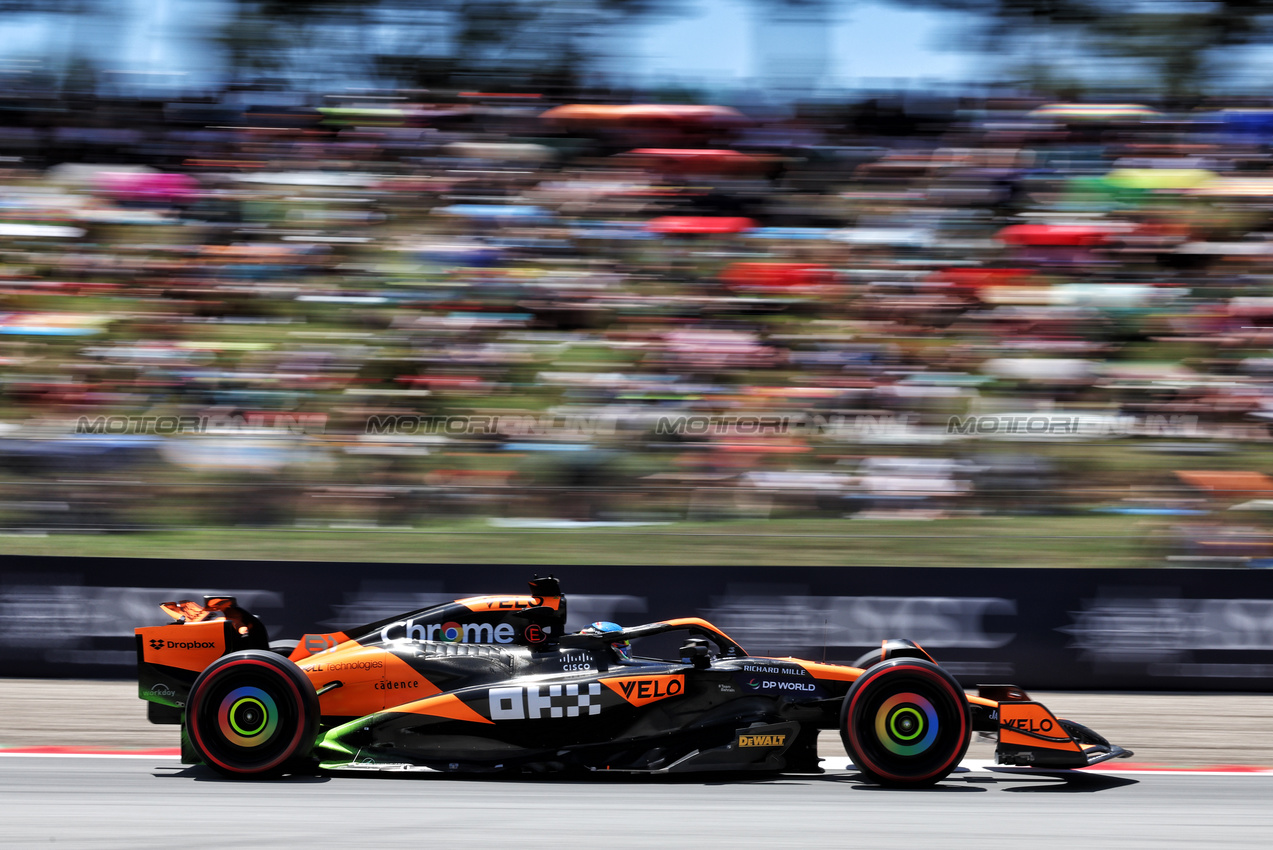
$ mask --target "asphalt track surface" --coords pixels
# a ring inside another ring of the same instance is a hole
[[[148,725],[134,683],[0,680],[0,848],[166,848],[187,843],[243,848],[528,848],[778,848],[1090,847],[1266,847],[1273,843],[1273,771],[1147,771],[1120,760],[1088,771],[1047,774],[987,770],[991,745],[974,742],[964,769],[929,791],[894,791],[868,785],[849,767],[836,735],[823,735],[820,750],[831,770],[820,776],[651,778],[605,776],[582,779],[464,779],[441,775],[375,775],[300,777],[264,782],[225,781],[204,767],[182,766],[174,755],[176,727]],[[1273,765],[1273,696],[1038,694],[1040,700],[1137,751],[1134,762],[1185,765]],[[2,751],[21,747],[83,749],[159,749],[147,755],[27,755]]]
[[[970,770],[956,774],[928,791],[893,791],[865,785],[852,770],[764,779],[704,778],[466,779],[440,775],[311,777],[255,782],[222,780],[206,768],[181,766],[175,758],[0,756],[0,844],[7,848],[49,847],[118,850],[197,844],[225,848],[405,848],[456,847],[740,848],[837,847],[871,848],[1000,847],[1060,848],[1267,847],[1273,834],[1273,774],[1067,773],[1052,776]]]

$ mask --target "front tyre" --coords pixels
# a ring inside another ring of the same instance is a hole
[[[892,787],[920,787],[934,784],[949,774],[965,755],[970,739],[970,713],[965,695],[956,680],[938,665],[924,659],[900,658],[879,663],[865,671],[851,686],[843,703],[840,722],[841,737],[854,765],[873,782]]]
[[[311,682],[294,663],[271,651],[246,650],[225,655],[208,666],[194,682],[186,709],[187,736],[196,754],[209,766],[223,775],[235,778],[269,776],[282,773],[308,755],[316,740],[320,717],[318,698]]]

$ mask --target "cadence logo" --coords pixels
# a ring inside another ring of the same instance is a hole
[[[420,683],[417,679],[416,681],[385,681],[379,682],[374,685],[374,689],[379,690],[419,689]]]

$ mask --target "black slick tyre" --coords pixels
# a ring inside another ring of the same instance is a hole
[[[937,665],[924,659],[902,658],[884,661],[866,670],[848,690],[841,709],[840,734],[853,764],[869,779],[881,785],[896,787],[921,787],[937,783],[955,769],[968,749],[971,730],[968,702],[956,679]]]
[[[315,742],[320,720],[318,697],[311,682],[293,662],[267,650],[246,650],[225,655],[208,666],[194,682],[186,708],[186,733],[192,748],[202,761],[222,775],[235,778],[272,776],[284,773],[308,756]]]

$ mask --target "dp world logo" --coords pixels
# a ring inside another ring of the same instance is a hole
[[[753,678],[746,682],[747,686],[753,689],[761,689],[762,683],[758,680]]]
[[[160,639],[150,639],[149,643],[152,649],[159,650],[163,648],[165,644],[164,640]]]

